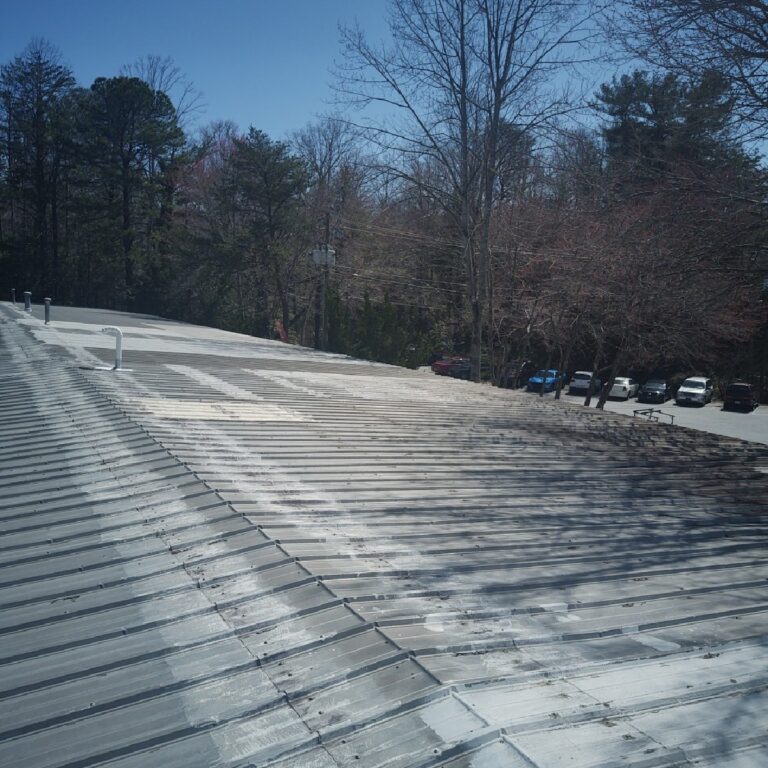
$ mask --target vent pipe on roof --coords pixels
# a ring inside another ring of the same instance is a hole
[[[46,325],[50,323],[50,316],[51,298],[44,298],[45,310],[45,323]]]
[[[123,334],[120,328],[113,326],[106,326],[101,329],[102,332],[115,335],[116,339],[115,358],[115,364],[112,370],[120,370],[122,367],[122,340]]]
[[[24,293],[24,297],[25,311],[30,312],[32,311],[31,292],[26,290]]]
[[[15,306],[16,302],[16,292],[15,288],[11,288],[11,300],[14,306]]]

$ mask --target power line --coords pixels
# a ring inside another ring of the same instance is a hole
[[[387,303],[393,306],[397,306],[420,309],[430,310],[440,312],[445,311],[446,306],[437,306],[429,304],[419,304],[407,302],[388,300]],[[349,301],[356,301],[360,302],[371,301],[370,297],[363,297],[350,295],[346,295],[345,298]]]
[[[395,279],[374,274],[367,275],[350,268],[337,267],[339,271],[346,272],[346,276],[360,280],[378,283],[384,283],[404,287],[414,288],[420,290],[435,291],[455,295],[465,295],[465,291],[456,289],[446,288],[426,282],[419,283],[407,282],[403,279]],[[398,274],[394,277],[400,277]]]
[[[461,240],[446,240],[410,231],[370,224],[365,225],[348,222],[343,225],[348,230],[388,237],[406,239],[462,250],[466,246]],[[517,247],[513,249],[499,246],[490,246],[489,250],[492,255],[503,256],[509,256],[513,253],[520,255],[526,255],[531,257],[546,256],[570,257],[574,252],[570,249],[540,248],[534,251]],[[519,229],[521,225],[516,223],[514,227]],[[346,221],[342,216],[342,221]]]
[[[355,267],[352,265],[337,264],[337,268],[355,271],[363,269],[368,273],[373,275],[394,276],[400,277],[402,273],[397,271],[394,267],[389,269],[383,268],[381,264],[374,267],[366,265],[359,267]],[[439,284],[464,288],[467,286],[467,282],[447,280],[440,278],[422,278],[410,275],[409,279],[416,282],[424,283],[430,285]]]

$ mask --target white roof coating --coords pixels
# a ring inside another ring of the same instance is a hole
[[[152,317],[56,307],[52,326],[0,303],[0,749],[0,766],[31,768],[202,768],[207,766],[469,768],[662,767],[755,768],[768,765],[768,561],[766,522],[768,447],[545,401],[540,398]],[[96,370],[113,361],[113,339],[99,332],[105,324],[122,326],[125,371]]]

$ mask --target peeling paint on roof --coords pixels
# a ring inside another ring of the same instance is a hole
[[[274,421],[305,421],[305,417],[296,413],[292,413],[281,407],[262,402],[256,403],[233,401],[222,403],[187,399],[137,398],[129,404],[154,416],[167,419],[201,421],[238,421],[251,422]]]
[[[523,395],[149,317],[58,307],[53,327],[0,304],[0,646],[0,765],[38,768],[199,766],[497,768],[696,765],[741,768],[768,765],[768,590],[765,524],[768,448],[553,404]],[[92,370],[110,360],[111,350],[99,330],[105,323],[124,326],[124,372]]]

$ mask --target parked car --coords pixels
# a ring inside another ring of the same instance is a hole
[[[672,388],[671,383],[663,379],[650,379],[639,388],[637,398],[640,403],[663,403],[672,397]]]
[[[433,362],[431,366],[433,372],[439,375],[448,376],[461,379],[469,379],[471,372],[471,364],[469,358],[457,356],[449,356]]]
[[[677,405],[692,404],[703,406],[707,403],[711,402],[713,394],[713,383],[712,379],[705,377],[689,377],[683,381],[675,396],[675,401]]]
[[[573,375],[570,382],[568,390],[569,395],[575,394],[586,395],[592,375],[592,371],[576,371]],[[599,392],[602,384],[600,378],[595,378],[594,385],[594,392]]]
[[[636,380],[626,377],[615,377],[613,385],[608,396],[612,398],[620,398],[626,400],[628,400],[636,395],[640,386]]]
[[[550,369],[546,370],[539,370],[534,375],[529,378],[527,386],[527,391],[532,392],[541,392],[543,387],[543,391],[545,392],[554,390],[561,375],[556,369]]]
[[[733,382],[726,389],[723,401],[723,410],[743,410],[749,412],[758,407],[758,396],[753,386],[747,383],[739,382]]]
[[[426,364],[431,367],[434,363],[450,356],[450,355],[443,351],[434,350],[429,353]]]

